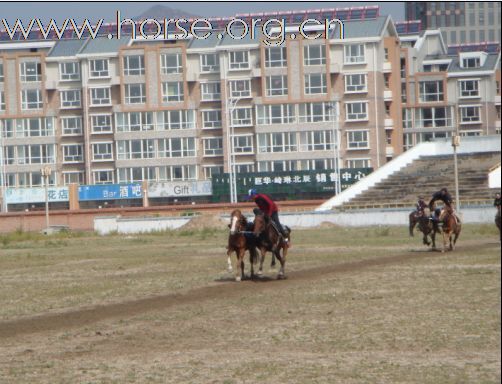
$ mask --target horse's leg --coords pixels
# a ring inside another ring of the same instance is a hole
[[[263,265],[265,258],[266,253],[266,249],[264,248],[260,248],[260,261],[258,275],[262,275],[263,273]]]
[[[278,257],[280,261],[281,265],[278,275],[279,280],[280,279],[285,277],[285,267],[287,252],[288,247],[285,244],[282,248],[282,257],[280,254],[280,250],[281,248],[278,249]]]
[[[240,281],[244,278],[244,260],[245,250],[246,249],[242,248],[236,251],[237,259],[235,271],[235,280],[239,282]]]
[[[434,231],[432,231],[430,236],[431,236],[432,245],[432,249],[435,250],[436,250],[436,246],[435,241],[436,232]]]
[[[254,265],[257,261],[257,252],[255,247],[251,247],[249,251],[250,255],[250,266],[251,279],[255,278],[254,277]]]
[[[409,234],[412,238],[414,235],[413,231],[416,224],[416,223],[410,215],[409,222]]]
[[[271,265],[269,266],[274,267],[275,267],[276,263],[276,257],[274,252],[272,252],[272,256]]]
[[[448,238],[448,234],[449,234],[447,230],[444,227],[443,229],[443,247],[442,252],[445,252],[446,250]]]
[[[229,247],[231,246],[227,247],[227,268],[228,272],[232,272],[233,270],[232,266],[231,255],[234,251],[235,250]]]

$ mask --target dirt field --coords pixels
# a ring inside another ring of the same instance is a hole
[[[449,253],[429,252],[417,237],[408,239],[407,228],[374,228],[352,229],[328,226],[306,230],[295,230],[286,268],[287,280],[275,280],[277,270],[269,268],[269,255],[264,278],[236,283],[226,269],[225,242],[227,234],[221,223],[206,219],[178,231],[152,235],[98,237],[91,234],[61,235],[49,238],[23,233],[0,237],[0,383],[197,383],[206,384],[269,383],[273,384],[344,383],[499,383],[501,369],[500,248],[495,226],[465,226],[456,251]]]

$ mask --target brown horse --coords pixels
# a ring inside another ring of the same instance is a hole
[[[449,244],[449,249],[450,251],[454,250],[455,245],[461,231],[461,224],[459,219],[454,213],[452,208],[445,206],[439,220],[443,222],[442,233],[443,231],[443,248],[442,252],[445,252],[448,244]]]
[[[436,231],[432,222],[426,214],[420,216],[417,220],[418,226],[417,228],[423,233],[423,244],[426,245],[431,245],[432,242],[432,249],[436,249],[435,239],[436,235]],[[431,240],[430,242],[428,239],[429,235]]]
[[[235,209],[231,214],[229,227],[230,231],[228,239],[227,254],[228,271],[232,271],[231,257],[231,253],[235,252],[237,257],[235,277],[235,281],[240,281],[245,278],[244,269],[244,259],[246,250],[250,251],[251,275],[252,279],[254,276],[253,264],[256,264],[257,260],[256,246],[254,241],[251,236],[246,237],[246,232],[248,223],[246,218],[239,209]]]
[[[501,212],[500,205],[497,209],[497,212],[495,216],[495,223],[499,230],[499,240],[502,242],[501,222]]]
[[[285,265],[288,248],[288,244],[276,228],[269,217],[261,213],[256,214],[255,211],[254,229],[254,233],[257,238],[257,246],[261,253],[259,270],[258,273],[260,276],[263,272],[263,263],[267,252],[271,252],[281,263],[281,267],[278,274],[278,279],[285,278]],[[289,234],[290,232],[289,228],[286,227]],[[290,235],[287,236],[290,240]]]

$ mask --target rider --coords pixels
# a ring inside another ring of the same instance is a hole
[[[426,207],[427,209],[427,205],[425,201],[423,196],[419,196],[416,205],[416,215],[417,217],[425,215],[424,214],[424,211]]]
[[[433,194],[431,199],[429,203],[429,208],[432,213],[434,208],[434,203],[439,200],[443,202],[445,206],[453,210],[452,204],[454,200],[448,191],[444,186],[441,190]],[[437,209],[432,217],[433,222],[435,230],[438,231],[438,222],[440,221],[442,214],[437,216]]]
[[[255,202],[259,209],[275,223],[277,228],[280,231],[287,244],[288,240],[288,235],[279,220],[278,213],[278,207],[271,198],[267,195],[262,193],[258,193],[255,189],[249,189],[248,194],[249,198]]]

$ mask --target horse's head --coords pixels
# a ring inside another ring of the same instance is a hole
[[[231,213],[230,226],[229,224],[230,230],[230,234],[233,235],[237,233],[246,229],[247,222],[246,217],[242,214],[240,210],[236,209]]]
[[[264,214],[260,211],[258,210],[259,211],[254,211],[255,215],[253,231],[255,236],[258,236],[266,229],[267,221]]]

